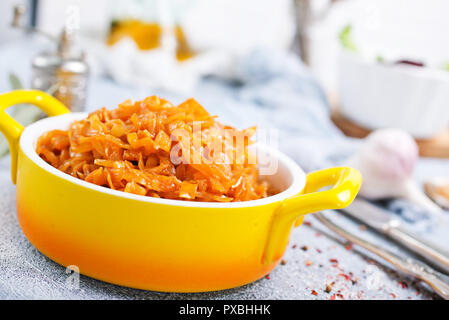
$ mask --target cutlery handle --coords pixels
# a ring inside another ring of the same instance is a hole
[[[425,282],[434,289],[434,291],[444,299],[449,300],[449,277],[438,272],[425,267],[422,268],[420,267],[415,271],[418,278]]]
[[[426,241],[421,239],[414,235],[399,227],[388,229],[386,233],[391,238],[406,247],[410,250],[423,258],[428,262],[439,269],[449,275],[449,254],[442,249],[438,248],[434,245]]]
[[[369,251],[390,263],[405,274],[418,279],[428,284],[438,295],[447,300],[449,300],[449,277],[434,270],[417,260],[409,258],[403,258],[390,251],[365,240],[360,238],[352,233],[345,230],[340,227],[325,217],[320,213],[316,213],[315,216],[320,222],[332,231],[349,241]]]

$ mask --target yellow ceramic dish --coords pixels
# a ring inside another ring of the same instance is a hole
[[[113,190],[92,184],[70,176],[49,165],[35,153],[36,139],[44,132],[54,129],[67,129],[71,122],[86,117],[84,113],[72,113],[54,98],[42,92],[21,90],[0,95],[0,128],[10,143],[12,179],[17,186],[17,214],[22,230],[31,243],[45,255],[64,266],[76,265],[82,274],[111,283],[148,290],[179,292],[194,292],[218,290],[240,286],[256,280],[267,274],[277,265],[285,250],[292,226],[301,224],[305,214],[326,209],[342,208],[349,205],[358,192],[361,182],[361,175],[354,168],[331,168],[306,175],[292,160],[275,150],[262,146],[256,148],[270,158],[279,161],[276,173],[263,177],[283,192],[267,198],[245,202],[223,203],[193,202],[146,197]],[[35,104],[51,116],[24,128],[3,111],[18,102]],[[325,186],[333,186],[329,190],[317,192]]]

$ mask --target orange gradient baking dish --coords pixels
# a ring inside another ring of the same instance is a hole
[[[66,130],[72,121],[86,118],[86,113],[72,113],[56,99],[40,91],[28,90],[19,90],[0,95],[0,130],[7,138],[10,146],[12,180],[17,186],[17,214],[22,230],[31,243],[42,253],[63,266],[76,265],[81,274],[115,284],[142,289],[169,292],[197,292],[219,290],[240,286],[254,281],[268,274],[279,262],[285,250],[292,227],[301,225],[305,214],[328,209],[344,208],[350,204],[358,192],[361,182],[361,175],[357,170],[345,167],[331,168],[311,173],[306,175],[296,163],[278,151],[259,144],[255,145],[257,153],[277,162],[277,171],[261,177],[282,192],[262,199],[232,203],[199,202],[165,199],[136,195],[110,189],[92,184],[63,173],[45,162],[35,151],[37,139],[42,133],[55,129]],[[22,103],[35,104],[50,116],[24,128],[5,112],[8,107]],[[331,186],[325,191],[317,190]]]

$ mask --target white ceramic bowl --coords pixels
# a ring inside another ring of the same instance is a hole
[[[408,132],[416,138],[429,138],[436,135],[449,127],[449,72],[430,68],[405,65],[389,65],[380,63],[374,60],[366,60],[355,54],[343,51],[339,56],[339,76],[340,110],[345,117],[369,129],[374,129],[390,127],[402,129]]]

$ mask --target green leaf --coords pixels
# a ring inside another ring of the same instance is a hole
[[[352,35],[352,26],[350,25],[346,25],[340,32],[339,36],[340,42],[343,47],[349,51],[355,52],[359,52],[353,40]]]
[[[22,83],[18,77],[13,73],[9,73],[9,81],[12,89],[15,90],[23,89],[23,87]]]

